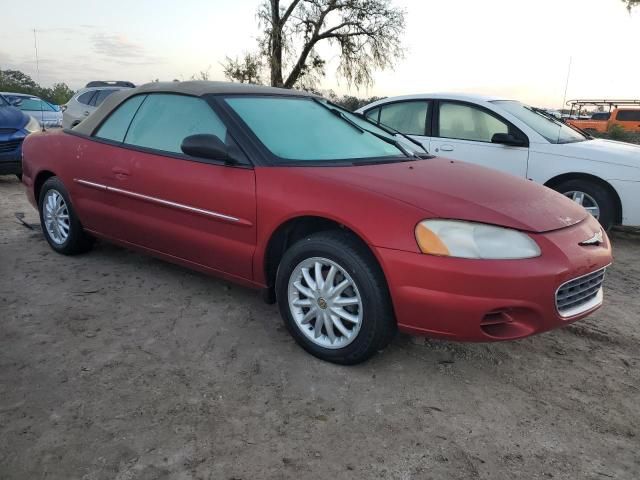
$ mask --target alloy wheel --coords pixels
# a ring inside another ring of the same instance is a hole
[[[46,192],[43,204],[44,224],[50,238],[56,245],[61,245],[66,241],[69,236],[70,228],[70,223],[68,206],[60,192],[54,189],[51,189]]]
[[[334,349],[342,348],[350,344],[357,336],[362,325],[363,313],[362,299],[355,282],[345,269],[335,262],[324,257],[312,257],[300,262],[293,271],[288,281],[288,305],[296,325],[305,336],[315,344],[323,348]]]

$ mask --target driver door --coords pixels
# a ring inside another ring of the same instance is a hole
[[[495,133],[508,133],[522,137],[522,133],[518,131],[505,120],[493,113],[479,106],[463,102],[445,100],[439,101],[436,108],[435,135],[431,140],[431,148],[430,153],[452,159],[473,163],[525,178],[527,171],[529,148],[525,146],[509,146],[490,142]]]

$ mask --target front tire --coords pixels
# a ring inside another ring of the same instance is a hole
[[[611,229],[615,222],[616,216],[616,203],[611,193],[605,187],[595,182],[584,179],[572,179],[557,185],[554,189],[581,205],[599,221],[603,228],[607,231]]]
[[[330,231],[311,235],[299,241],[286,251],[280,263],[276,277],[276,295],[281,315],[291,335],[306,351],[323,360],[339,364],[350,365],[365,361],[392,340],[396,327],[390,297],[383,274],[373,255],[354,236],[342,231]]]
[[[50,177],[42,186],[39,198],[39,211],[42,230],[45,238],[53,250],[61,254],[70,255],[78,254],[90,250],[93,244],[93,238],[84,231],[71,203],[67,190],[58,177]]]

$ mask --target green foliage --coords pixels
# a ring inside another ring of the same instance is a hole
[[[354,111],[364,106],[374,102],[385,97],[379,97],[361,98],[351,95],[344,95],[340,97],[332,92],[328,92],[330,93],[326,95],[329,100],[345,109],[350,111]]]
[[[65,83],[56,83],[50,88],[39,88],[39,92],[38,96],[51,103],[58,105],[64,104],[73,96],[75,92],[68,87]]]
[[[609,138],[613,140],[625,141],[627,137],[627,131],[620,125],[616,124],[612,124],[609,128],[607,133]]]
[[[227,79],[233,80],[241,83],[262,84],[261,74],[262,66],[261,56],[249,53],[245,53],[242,59],[226,57],[225,61],[222,65],[224,69],[224,74]]]
[[[74,92],[64,83],[56,83],[50,88],[44,88],[38,85],[29,75],[17,70],[0,70],[0,91],[8,92],[23,93],[38,96],[51,103],[59,105],[65,103],[73,96]]]

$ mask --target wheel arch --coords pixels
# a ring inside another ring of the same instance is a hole
[[[49,170],[41,170],[36,176],[34,180],[34,197],[37,204],[39,204],[40,194],[43,184],[50,178],[56,176],[56,174]]]
[[[265,248],[262,266],[265,282],[269,290],[273,289],[278,266],[286,250],[297,241],[305,236],[324,231],[337,230],[346,232],[353,236],[375,261],[384,275],[384,270],[380,261],[365,239],[358,232],[346,225],[334,219],[318,215],[302,215],[289,218],[276,227],[271,234]]]
[[[566,181],[573,180],[584,180],[593,182],[603,187],[611,194],[615,204],[615,213],[614,224],[618,224],[622,223],[623,211],[620,197],[614,187],[608,182],[597,176],[585,173],[577,172],[571,172],[555,176],[544,183],[546,187],[551,188],[555,190],[557,186]]]

